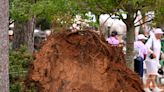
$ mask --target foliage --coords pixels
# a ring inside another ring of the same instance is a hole
[[[36,20],[36,27],[42,30],[50,29],[51,25],[51,21],[44,17],[38,17]]]
[[[164,25],[164,16],[163,18],[164,14],[164,9],[163,4],[164,6],[164,1],[163,0],[159,0],[160,2],[157,8],[156,9],[155,15],[156,13],[155,17],[156,16],[154,20],[156,21],[158,27],[159,26]]]
[[[99,15],[103,13],[112,14],[114,14],[120,16],[121,19],[123,19],[122,15],[121,15],[118,13],[120,9],[124,11],[126,12],[124,13],[127,13],[129,17],[133,17],[135,13],[139,10],[143,13],[145,13],[149,11],[155,11],[156,15],[156,21],[161,22],[162,22],[164,21],[160,19],[162,18],[163,20],[164,6],[163,8],[164,1],[162,0],[79,0],[78,3],[81,8],[81,10],[86,11],[90,11],[94,13],[95,14]],[[135,19],[136,18],[132,19],[135,20]]]
[[[25,46],[21,46],[21,48],[20,49],[16,51],[12,51],[12,49],[9,53],[9,71],[10,87],[10,92],[22,92],[24,89],[25,88],[24,81],[26,77],[28,66],[29,64],[32,60],[32,56],[29,54],[28,54]]]
[[[121,9],[130,16],[133,17],[134,13],[135,13],[139,10],[141,10],[143,14],[144,13],[148,11],[155,11],[156,17],[155,19],[158,23],[163,22],[163,18],[162,16],[164,12],[163,4],[164,2],[163,0],[77,0],[79,1],[75,0],[33,0],[36,2],[32,2],[32,0],[10,0],[10,17],[14,20],[25,20],[29,18],[30,17],[35,16],[35,17],[40,19],[40,17],[42,17],[51,22],[52,22],[53,19],[57,20],[59,17],[60,21],[67,21],[67,23],[69,22],[71,18],[77,14],[82,13],[84,14],[90,11],[94,14],[99,15],[103,13],[114,14],[115,14],[121,17],[122,18],[121,14],[118,13],[119,9]]]
[[[26,20],[31,17],[34,16],[37,18],[43,17],[44,18],[45,18],[50,21],[54,19],[54,16],[60,18],[58,17],[62,18],[67,16],[68,15],[76,13],[77,8],[75,7],[77,7],[75,3],[69,0],[33,0],[36,2],[32,2],[32,0],[10,0],[10,16],[13,20],[22,21]]]
[[[32,12],[30,12],[31,6],[32,8],[31,2],[30,2],[26,0],[10,0],[10,17],[14,20],[22,20],[20,21],[28,19],[32,14]]]

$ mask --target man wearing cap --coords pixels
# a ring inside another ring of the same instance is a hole
[[[154,31],[154,37],[150,37],[147,42],[146,45],[148,52],[148,54],[145,61],[146,65],[148,78],[147,77],[145,88],[144,87],[145,92],[151,92],[149,88],[150,88],[150,83],[152,83],[153,92],[160,92],[163,90],[158,88],[156,83],[155,80],[155,79],[158,74],[158,69],[160,66],[159,61],[161,49],[161,42],[160,40],[164,32],[159,28],[156,28]]]
[[[134,71],[139,74],[139,75],[142,80],[143,74],[143,62],[146,57],[147,51],[147,49],[144,43],[147,38],[142,34],[139,34],[137,37],[138,40],[135,42],[134,43],[135,56],[134,61]]]

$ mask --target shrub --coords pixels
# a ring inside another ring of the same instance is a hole
[[[25,88],[24,81],[26,77],[27,72],[29,63],[32,61],[32,55],[30,55],[27,51],[26,47],[25,46],[21,46],[21,48],[15,51],[14,50],[10,50],[9,53],[9,71],[10,87],[10,92],[22,92],[24,89]],[[30,92],[32,92],[31,90]]]

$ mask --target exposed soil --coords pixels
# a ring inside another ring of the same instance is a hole
[[[29,71],[28,79],[30,82],[34,82],[37,86],[39,90],[39,92],[143,92],[142,87],[142,85],[137,75],[126,67],[125,62],[124,56],[122,50],[122,48],[116,47],[112,47],[107,44],[104,39],[100,39],[99,35],[94,32],[89,31],[71,32],[70,32],[63,31],[52,34],[44,44],[41,49],[36,55],[36,58],[33,63]]]

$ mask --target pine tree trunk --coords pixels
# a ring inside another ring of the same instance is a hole
[[[8,60],[9,62],[8,57],[8,19],[9,21],[8,12],[9,7],[8,4],[9,4],[8,0],[0,0],[0,92],[9,92],[9,75],[8,68],[9,64]]]
[[[21,45],[25,45],[27,48],[28,52],[32,53],[34,49],[34,37],[33,35],[34,31],[33,33],[34,29],[34,18],[32,18],[26,21],[20,22],[16,21],[15,23],[14,32],[14,38],[13,45],[13,49],[17,49],[20,48]]]

